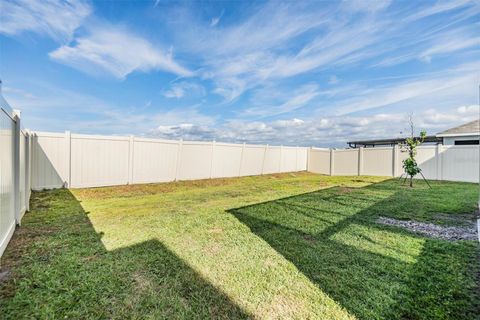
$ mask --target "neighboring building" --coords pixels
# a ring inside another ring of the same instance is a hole
[[[444,145],[479,145],[480,127],[480,119],[479,119],[444,131],[437,134],[436,136],[442,138]]]
[[[480,119],[449,129],[441,132],[434,136],[427,136],[425,140],[426,145],[427,144],[462,145],[479,145],[480,129]],[[366,147],[370,147],[393,146],[405,142],[405,138],[394,138],[392,139],[362,140],[347,142],[350,148]]]

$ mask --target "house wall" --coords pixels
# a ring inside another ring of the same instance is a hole
[[[443,144],[446,145],[454,145],[456,140],[459,141],[459,140],[463,141],[468,140],[478,140],[479,138],[479,136],[456,136],[454,137],[443,137]]]

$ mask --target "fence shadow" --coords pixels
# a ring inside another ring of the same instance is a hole
[[[32,212],[26,222],[15,234],[10,245],[2,259],[2,270],[13,270],[9,280],[0,281],[0,319],[37,318],[107,318],[200,319],[211,318],[215,319],[250,318],[247,314],[223,293],[213,286],[158,240],[153,240],[107,252],[101,240],[102,235],[95,231],[79,201],[66,189],[32,193]],[[15,274],[17,264],[22,264],[21,274]]]
[[[454,206],[447,208],[442,201],[415,216],[414,207],[424,206],[414,193],[399,191],[397,180],[391,180],[357,189],[337,187],[229,210],[228,211],[292,263],[315,284],[352,314],[362,319],[429,319],[441,317],[460,319],[472,319],[478,316],[480,293],[472,285],[471,259],[477,259],[478,248],[474,242],[462,242],[454,243],[417,236],[397,228],[385,226],[375,223],[376,218],[380,215],[406,218],[399,213],[412,211],[412,218],[424,218],[427,213],[459,210]],[[435,197],[434,191],[424,190],[422,197]],[[405,208],[405,197],[410,197],[409,208]]]

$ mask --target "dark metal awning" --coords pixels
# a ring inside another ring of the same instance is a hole
[[[383,145],[389,145],[391,146],[396,145],[400,143],[404,143],[406,138],[394,138],[392,139],[385,139],[367,140],[353,141],[347,142],[349,146],[349,147],[353,148],[364,147],[373,147]],[[442,143],[443,139],[435,136],[427,136],[424,141],[426,143]],[[415,138],[420,139],[420,136]]]

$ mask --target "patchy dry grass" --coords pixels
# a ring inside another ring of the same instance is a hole
[[[398,228],[374,223],[378,216],[455,225],[472,218],[477,188],[472,184],[432,182],[434,189],[428,190],[420,181],[414,190],[377,177],[330,177],[304,173],[267,176],[88,189],[46,191],[33,194],[31,212],[26,215],[22,226],[15,235],[2,260],[2,269],[10,272],[8,279],[0,284],[0,319],[41,318],[235,319],[240,318],[283,319],[289,318],[308,319],[471,319],[480,314],[478,281],[480,245],[472,241],[447,242],[423,237]]]

